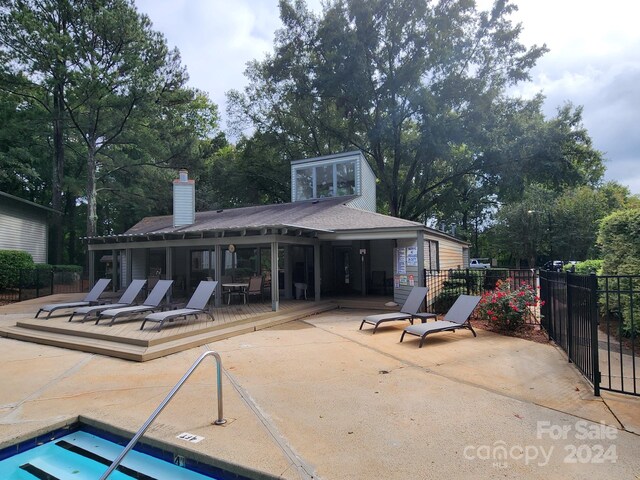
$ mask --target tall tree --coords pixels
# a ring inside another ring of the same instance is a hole
[[[88,0],[76,2],[74,14],[69,23],[68,31],[74,47],[73,57],[70,61],[70,80],[74,92],[67,95],[65,106],[73,125],[85,143],[87,168],[86,200],[87,204],[87,237],[97,234],[97,185],[96,176],[100,167],[99,154],[109,146],[117,143],[134,116],[149,114],[148,109],[153,107],[160,96],[172,94],[184,86],[186,76],[177,51],[169,51],[161,34],[152,30],[149,18],[139,14],[131,2],[124,0]]]
[[[545,51],[545,47],[525,48],[518,40],[521,28],[507,18],[516,7],[503,0],[497,0],[490,12],[477,11],[474,1],[382,0],[335,0],[328,3],[320,17],[315,17],[301,0],[292,3],[282,0],[280,6],[284,27],[276,36],[275,53],[262,62],[252,62],[247,71],[250,84],[243,93],[230,91],[231,111],[251,123],[261,133],[269,133],[280,140],[281,151],[300,156],[325,154],[349,148],[364,151],[380,180],[381,206],[393,215],[419,219],[435,203],[444,186],[460,176],[479,170],[487,161],[485,131],[495,112],[493,106],[502,102],[506,88],[528,77],[528,71]]]
[[[67,24],[74,8],[68,0],[47,0],[40,2],[25,0],[4,0],[0,7],[0,88],[9,93],[17,95],[30,102],[36,102],[47,112],[52,125],[52,147],[53,155],[51,179],[51,206],[54,210],[63,211],[63,188],[65,163],[64,132],[64,109],[67,79],[67,62],[70,46],[67,28]],[[56,263],[61,263],[62,253],[62,216],[54,215],[52,219],[53,243],[53,256]]]
[[[54,165],[52,176],[53,205],[65,210],[69,221],[68,232],[78,232],[77,214],[86,215],[86,235],[90,236],[127,226],[136,219],[133,214],[152,214],[163,210],[167,198],[164,191],[157,193],[151,181],[159,178],[168,185],[168,168],[199,166],[204,156],[198,142],[217,134],[217,107],[202,93],[185,87],[187,76],[177,50],[169,50],[162,35],[152,29],[149,18],[137,12],[132,0],[5,0],[0,7],[0,54],[2,58],[2,88],[32,104],[39,104],[46,113],[53,139]],[[77,238],[67,234],[69,257],[75,257]],[[64,158],[84,158],[81,164],[66,165]],[[98,220],[98,211],[108,212],[109,219]],[[63,203],[61,191],[70,196]],[[103,207],[99,207],[98,194],[104,201]],[[68,176],[62,176],[63,170],[69,170]],[[84,186],[78,181],[85,178]]]

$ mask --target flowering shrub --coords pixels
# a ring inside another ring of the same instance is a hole
[[[542,305],[542,303],[534,290],[531,286],[524,284],[516,289],[512,289],[511,283],[511,279],[498,280],[495,290],[486,292],[482,297],[478,307],[478,314],[492,323],[500,330],[505,331],[515,331],[521,328],[526,322],[530,318],[534,316],[533,308]]]

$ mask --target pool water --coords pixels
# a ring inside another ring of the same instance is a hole
[[[122,450],[123,446],[82,430],[78,430],[0,461],[0,480],[31,480],[35,479],[48,480],[98,480]],[[127,455],[118,469],[110,475],[109,480],[126,480],[130,479],[153,480],[192,480],[216,478],[221,480],[230,477],[207,476],[141,452],[132,450]]]

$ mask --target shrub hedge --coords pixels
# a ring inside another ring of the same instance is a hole
[[[29,269],[33,269],[35,265],[31,255],[25,251],[9,250],[0,250],[0,288],[13,288],[19,286],[21,270]]]

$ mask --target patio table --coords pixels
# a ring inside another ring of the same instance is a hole
[[[248,283],[222,283],[223,290],[225,290],[228,295],[228,305],[230,304],[231,296],[244,296],[244,305],[247,302],[246,291],[249,285]]]

